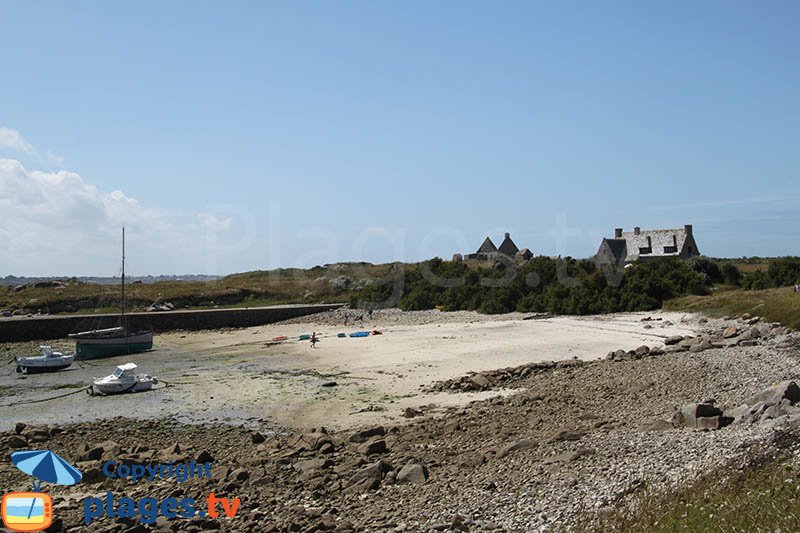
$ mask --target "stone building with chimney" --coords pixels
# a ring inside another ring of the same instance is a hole
[[[622,228],[615,228],[614,239],[604,238],[594,258],[595,263],[599,266],[607,264],[620,265],[625,265],[640,261],[669,257],[675,257],[683,259],[700,255],[697,245],[694,238],[692,225],[686,225],[681,229],[668,229],[642,230],[638,226],[629,232],[624,232]]]

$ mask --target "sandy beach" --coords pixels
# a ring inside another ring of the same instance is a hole
[[[358,317],[350,318],[348,328],[343,325],[342,312],[332,312],[259,327],[195,332],[174,332],[157,335],[153,352],[78,363],[59,373],[24,376],[14,373],[12,364],[0,378],[0,390],[4,391],[0,429],[9,430],[18,419],[51,424],[90,421],[113,415],[150,419],[171,416],[188,423],[220,422],[261,428],[272,425],[297,429],[322,425],[336,430],[367,424],[404,422],[403,411],[411,407],[434,415],[449,407],[512,392],[505,389],[463,394],[425,393],[420,390],[432,383],[487,369],[517,366],[525,363],[576,358],[586,361],[605,357],[609,351],[659,344],[667,336],[692,334],[693,329],[686,316],[675,313],[638,313],[585,317],[556,317],[532,320],[521,314],[490,316],[467,312],[445,313],[430,311],[405,313],[387,309],[355,323]],[[81,393],[33,404],[26,403],[57,396],[90,384],[92,378],[110,374],[115,365],[134,361],[141,369],[170,385],[152,393],[93,398]],[[338,332],[379,329],[383,334],[360,338],[337,338]],[[297,336],[316,332],[320,339],[315,349]],[[277,336],[290,337],[285,342],[271,342]],[[642,322],[648,316],[655,320]]]

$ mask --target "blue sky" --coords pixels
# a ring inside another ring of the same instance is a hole
[[[7,2],[0,7],[2,81],[0,97],[0,275],[113,275],[118,269],[118,232],[123,223],[129,228],[129,270],[136,274],[223,273],[281,266],[305,266],[343,260],[410,261],[474,250],[488,233],[497,242],[505,231],[538,254],[589,257],[614,227],[679,227],[692,222],[700,251],[713,256],[800,254],[799,164],[800,5],[795,2],[213,2],[82,2]]]

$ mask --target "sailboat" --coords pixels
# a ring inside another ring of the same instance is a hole
[[[101,358],[119,355],[138,353],[152,349],[153,343],[153,331],[149,329],[144,329],[133,331],[129,330],[125,313],[126,306],[125,293],[125,230],[123,226],[122,231],[122,252],[121,303],[120,326],[111,328],[98,329],[70,334],[69,337],[76,340],[76,358],[80,360]]]

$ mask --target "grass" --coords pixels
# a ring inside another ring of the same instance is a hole
[[[726,288],[716,290],[711,296],[690,296],[674,299],[666,302],[664,306],[665,310],[676,311],[699,312],[712,317],[732,316],[747,313],[758,315],[771,322],[778,322],[793,329],[800,329],[800,294],[794,292],[792,287],[747,291],[742,289]]]
[[[636,501],[636,512],[619,508],[588,527],[580,528],[585,531],[716,532],[800,531],[800,470],[792,460],[792,453],[781,452],[776,455],[766,454],[753,460],[742,469],[731,465],[695,482],[664,494],[641,494]]]
[[[282,269],[234,274],[214,281],[166,281],[148,284],[136,283],[127,286],[126,299],[132,311],[139,311],[156,302],[170,302],[178,309],[199,309],[271,305],[293,303],[345,302],[354,288],[374,279],[384,278],[391,270],[392,264],[373,265],[364,263],[341,263],[324,267],[320,266],[309,269]],[[119,310],[120,292],[119,286],[85,283],[70,283],[63,287],[53,288],[38,288],[30,287],[17,291],[10,287],[0,289],[0,309],[28,309],[34,312],[41,310],[52,314],[73,312],[84,312],[88,309],[114,313]],[[335,289],[331,281],[343,276],[349,280],[348,288]]]

